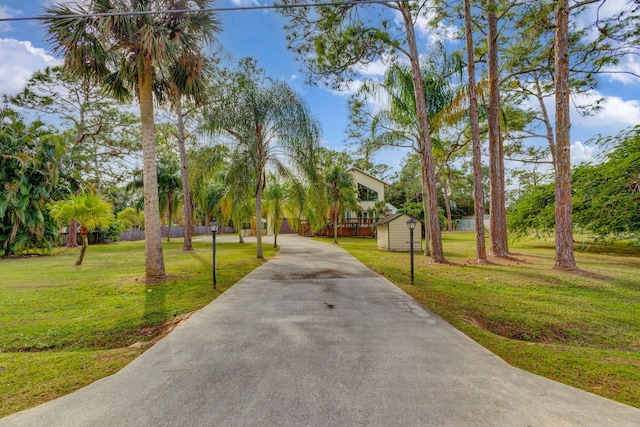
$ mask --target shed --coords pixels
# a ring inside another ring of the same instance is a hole
[[[397,252],[410,251],[410,231],[407,225],[407,221],[412,218],[405,214],[395,214],[386,217],[375,223],[377,232],[377,249],[381,250]],[[417,221],[413,238],[414,251],[422,251],[422,241],[421,222]]]
[[[475,231],[475,216],[468,216],[460,219],[458,223],[458,229],[462,231]],[[490,227],[490,216],[486,213],[483,218],[484,227],[488,230]]]

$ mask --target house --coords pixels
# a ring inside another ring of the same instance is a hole
[[[397,252],[406,252],[411,250],[411,232],[406,222],[412,218],[405,214],[396,214],[385,217],[375,223],[377,231],[377,249],[386,251]],[[421,223],[418,220],[413,233],[413,247],[414,251],[422,251],[422,242]]]
[[[375,211],[375,206],[376,202],[385,200],[385,198],[389,184],[362,170],[355,167],[353,167],[347,171],[352,175],[358,198],[358,211],[353,211],[349,210],[345,211],[338,225],[338,237],[345,237],[357,236],[362,237],[371,237],[375,235],[375,229],[374,224],[379,218],[396,213],[397,208],[386,202],[384,214],[380,214]],[[299,235],[309,236],[312,235],[309,219],[300,219],[298,230]],[[332,235],[333,232],[330,223],[334,212],[330,212],[327,225],[323,230],[317,233],[320,235]]]
[[[358,168],[352,167],[348,172],[351,174],[354,180],[358,197],[359,212],[345,211],[345,222],[348,224],[354,222],[358,222],[366,224],[374,222],[378,216],[374,214],[373,218],[370,217],[375,207],[375,203],[380,200],[385,200],[386,192],[389,184]],[[385,209],[385,215],[395,214],[397,210],[393,205],[387,203]]]

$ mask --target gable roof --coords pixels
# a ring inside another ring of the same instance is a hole
[[[378,225],[384,225],[389,223],[397,219],[402,216],[406,216],[410,218],[412,218],[410,216],[404,213],[396,213],[398,214],[391,215],[381,219],[372,225],[380,226]],[[418,221],[416,222],[420,223],[422,222]]]
[[[356,167],[351,167],[349,170],[349,172],[354,171],[356,171],[377,181],[381,183],[386,187],[388,187],[391,185],[386,182],[378,178],[363,170]]]

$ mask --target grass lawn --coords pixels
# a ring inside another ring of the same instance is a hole
[[[156,285],[144,285],[144,242],[123,242],[89,247],[83,265],[74,267],[80,249],[57,249],[47,256],[0,260],[0,396],[0,417],[28,408],[68,393],[119,370],[140,354],[149,342],[162,333],[162,325],[203,307],[264,261],[256,259],[256,244],[218,243],[217,256],[217,291],[212,290],[211,242],[194,242],[194,252],[183,252],[181,239],[164,244],[165,267],[170,280]],[[271,245],[264,245],[265,257],[270,258],[275,252]],[[128,347],[136,343],[144,345]]]
[[[492,259],[494,264],[480,265],[475,262],[475,238],[472,233],[455,232],[443,234],[443,247],[450,265],[438,265],[417,253],[415,260],[415,286],[410,285],[409,253],[390,253],[376,250],[376,241],[372,239],[340,239],[340,245],[378,273],[384,276],[463,332],[513,365],[544,376],[640,408],[640,250],[626,247],[579,248],[576,254],[577,263],[584,273],[576,274],[553,270],[554,260],[554,240],[529,240],[511,243],[510,249],[514,254],[511,260]]]

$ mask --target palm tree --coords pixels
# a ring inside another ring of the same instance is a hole
[[[283,185],[278,180],[276,175],[270,174],[268,178],[268,183],[264,191],[266,210],[269,217],[269,223],[273,226],[272,230],[274,233],[274,248],[277,248],[277,239],[278,233],[282,225],[284,217],[285,189]]]
[[[357,206],[357,199],[353,177],[349,172],[339,166],[333,165],[326,173],[324,180],[326,188],[327,196],[332,208],[333,215],[334,243],[338,244],[337,237],[337,231],[340,214],[345,208],[350,208],[354,210]]]
[[[408,147],[416,151],[421,157],[422,191],[427,238],[424,255],[431,255],[436,262],[445,261],[443,252],[438,218],[434,222],[428,217],[434,212],[430,198],[434,198],[437,214],[437,202],[428,183],[428,165],[433,163],[433,153],[425,151],[423,124],[421,118],[421,111],[417,108],[413,74],[411,67],[395,64],[386,71],[383,82],[367,82],[362,89],[362,94],[376,97],[381,101],[387,101],[386,107],[373,114],[370,125],[372,136],[365,142],[366,150],[370,153],[385,146]],[[439,138],[432,138],[444,121],[442,113],[455,97],[456,89],[451,86],[448,78],[459,70],[459,62],[447,57],[442,46],[435,56],[445,58],[440,65],[433,58],[422,65],[422,81],[420,85],[423,89],[426,101],[425,109],[430,131],[429,144],[436,151],[443,151]],[[428,245],[431,241],[431,251]]]
[[[173,220],[173,214],[179,204],[179,193],[181,189],[181,179],[178,175],[179,166],[177,160],[170,158],[166,158],[158,163],[157,171],[159,198],[159,208],[164,218],[164,213],[168,213],[168,225],[167,242],[170,242],[171,228]]]
[[[135,95],[139,103],[141,122],[144,178],[146,261],[146,277],[150,280],[165,278],[165,272],[160,229],[157,182],[153,95],[155,78],[165,64],[172,63],[187,52],[199,52],[201,42],[210,40],[218,24],[212,12],[198,10],[207,7],[207,0],[97,0],[89,2],[77,1],[70,4],[56,5],[46,10],[49,37],[56,51],[63,51],[65,67],[75,74],[94,78],[104,84],[110,95],[127,102]],[[193,13],[155,13],[133,15],[129,12],[147,12],[163,10],[182,10],[186,8],[194,9]]]
[[[74,265],[78,266],[82,264],[88,245],[88,239],[87,235],[90,230],[99,227],[107,227],[114,222],[113,207],[111,204],[103,200],[94,194],[84,194],[74,195],[68,200],[56,202],[51,209],[51,214],[54,219],[67,222],[74,218],[80,225],[80,233],[82,237],[82,246],[79,258]]]
[[[241,62],[239,72],[229,73],[215,89],[215,96],[218,102],[206,110],[205,117],[209,133],[227,136],[232,142],[232,161],[227,177],[227,182],[249,182],[255,201],[256,230],[257,234],[257,258],[263,258],[262,241],[262,195],[265,185],[267,168],[270,167],[281,176],[287,177],[294,174],[290,164],[310,180],[315,180],[315,158],[319,140],[319,131],[317,122],[310,114],[305,102],[286,83],[264,78],[263,73],[252,59],[246,59]]]
[[[183,196],[185,230],[184,234],[183,251],[193,250],[192,244],[193,228],[193,209],[192,194],[189,179],[189,174],[185,144],[186,137],[185,126],[185,120],[196,111],[196,108],[205,104],[205,96],[206,92],[204,75],[207,68],[204,56],[199,52],[185,52],[180,57],[169,69],[169,98],[177,120],[177,135]],[[185,100],[190,102],[185,109]]]

